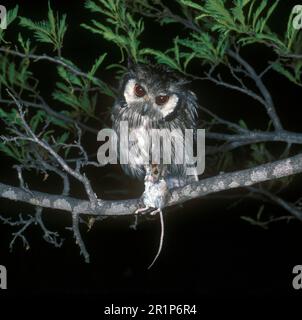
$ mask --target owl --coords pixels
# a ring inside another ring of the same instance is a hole
[[[121,165],[126,174],[143,180],[146,174],[146,167],[142,162],[142,158],[147,155],[142,154],[142,146],[148,143],[150,137],[148,136],[152,129],[168,129],[167,133],[178,128],[177,132],[184,134],[185,129],[195,129],[198,110],[198,106],[197,99],[194,93],[187,88],[188,81],[179,76],[165,66],[148,64],[136,64],[131,66],[121,81],[119,91],[119,95],[114,104],[112,114],[113,128],[117,134],[117,139],[120,139],[120,122],[127,121],[130,134],[134,130],[138,132],[142,131],[142,135],[138,134],[134,140],[129,141],[130,147],[137,148],[137,155],[128,161],[130,162]],[[198,176],[194,174],[190,176],[186,176],[186,164],[182,163],[175,163],[167,164],[166,179],[169,188],[185,185],[187,183],[198,180]],[[175,154],[175,149],[173,146],[172,151],[172,160]],[[148,148],[146,152],[152,152]]]

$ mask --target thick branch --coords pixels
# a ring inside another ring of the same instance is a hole
[[[247,131],[247,133],[239,134],[231,134],[221,133],[207,132],[207,138],[210,139],[242,143],[242,145],[259,142],[282,142],[298,144],[302,144],[302,133],[290,132],[285,130],[280,132],[278,131],[271,132],[259,131]]]
[[[205,195],[235,188],[250,186],[262,182],[296,174],[302,172],[302,153],[293,157],[278,161],[239,171],[223,174],[193,183],[181,188],[174,189],[170,200],[166,206],[170,206],[182,203],[191,199],[201,197]],[[15,187],[0,183],[0,197],[12,200],[19,201],[42,207],[62,210],[79,214],[101,215],[112,216],[129,215],[133,214],[137,208],[141,203],[139,199],[134,199],[118,201],[99,201],[94,209],[90,202],[70,197],[58,195],[53,195],[36,191],[26,192],[21,188]]]

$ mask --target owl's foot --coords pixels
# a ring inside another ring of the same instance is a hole
[[[155,214],[160,213],[160,209],[157,209],[153,210],[151,213],[150,211],[150,215],[157,215]]]
[[[155,215],[160,212],[160,209],[158,209],[151,207],[147,206],[143,208],[138,208],[135,212],[135,214],[143,213],[145,213],[143,214],[148,213],[153,216],[154,215]]]
[[[150,210],[150,207],[147,206],[143,208],[138,208],[135,212],[135,214],[144,213]]]

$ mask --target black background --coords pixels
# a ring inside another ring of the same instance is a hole
[[[292,270],[295,265],[302,264],[301,247],[302,224],[298,222],[272,224],[267,231],[241,220],[240,216],[256,214],[261,202],[245,200],[234,207],[228,208],[234,201],[216,197],[187,202],[183,207],[169,210],[165,216],[166,234],[163,251],[158,261],[151,270],[146,270],[157,249],[160,231],[158,219],[142,222],[136,232],[128,227],[133,218],[112,219],[99,223],[88,233],[82,230],[91,258],[91,264],[85,264],[70,232],[63,229],[70,224],[70,216],[62,212],[46,211],[50,228],[59,230],[66,239],[61,249],[56,249],[43,241],[40,231],[32,228],[28,236],[31,246],[31,250],[25,251],[19,241],[11,254],[8,247],[11,237],[11,229],[0,224],[0,263],[8,268],[8,292],[0,291],[0,296],[31,298],[39,296],[61,296],[65,298],[94,297],[101,303],[118,301],[131,303],[155,301],[159,303],[169,300],[180,303],[195,302],[202,304],[207,298],[221,299],[282,298],[300,298],[302,293],[292,288]],[[63,54],[85,70],[89,68],[98,55],[106,51],[109,57],[107,62],[118,62],[119,51],[100,38],[79,27],[80,22],[87,22],[91,16],[83,7],[83,1],[52,1],[52,8],[68,15],[68,28]],[[244,96],[226,91],[205,82],[191,84],[203,105],[232,120],[244,119],[252,127],[265,128],[267,117],[261,106],[255,104]],[[287,129],[300,131],[301,121],[298,115],[301,107],[301,91],[276,74],[271,74],[264,79],[272,93],[281,119]],[[163,33],[161,27],[149,20],[142,40],[145,46],[163,49],[176,33],[186,35],[188,31],[178,26],[169,26]],[[142,193],[142,184],[122,175],[118,168],[112,169],[121,174],[121,182],[113,182],[103,176],[109,168],[94,172],[91,178],[99,195],[121,183],[134,197]],[[20,14],[38,20],[47,16],[47,1],[0,1],[9,9],[17,2],[20,6]],[[270,57],[270,50],[256,47],[245,52],[245,57],[260,71]],[[47,97],[49,85],[54,80],[55,68],[49,70],[46,63],[41,63],[36,71],[41,83],[41,90]],[[284,30],[289,12],[296,2],[282,1],[277,14],[273,20],[275,30]],[[11,169],[12,163],[1,155],[1,181],[17,185],[16,173]],[[1,199],[1,213],[6,215],[28,211],[29,207]],[[301,193],[301,177],[297,177],[285,196],[288,200],[295,200]],[[281,215],[286,213],[276,206],[267,204],[267,215]],[[107,70],[102,76],[112,84],[117,83]],[[103,105],[110,106],[112,101],[101,100]],[[46,187],[37,185],[34,189],[42,189]],[[16,32],[13,27],[8,32]],[[90,135],[92,142],[96,139]]]

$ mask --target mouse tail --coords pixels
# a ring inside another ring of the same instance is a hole
[[[161,232],[159,245],[157,253],[153,260],[151,264],[149,265],[148,270],[152,267],[158,258],[162,250],[163,243],[164,237],[164,221],[163,216],[162,209],[158,209],[159,211],[157,212],[159,212],[161,228]]]

